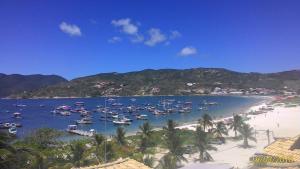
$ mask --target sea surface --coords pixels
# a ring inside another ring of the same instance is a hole
[[[75,120],[81,119],[80,114],[78,113],[72,113],[71,116],[62,116],[53,114],[52,111],[59,106],[64,105],[75,107],[74,102],[84,102],[86,109],[92,112],[93,123],[88,125],[78,125],[78,129],[87,130],[94,129],[98,132],[109,136],[114,134],[117,126],[110,122],[106,122],[106,128],[105,125],[105,121],[98,120],[102,114],[98,112],[93,112],[99,106],[111,107],[110,103],[107,102],[107,98],[101,97],[99,98],[79,98],[57,99],[0,99],[0,122],[11,122],[20,123],[24,126],[18,129],[17,137],[21,138],[31,133],[36,129],[45,127],[58,129],[59,130],[66,130],[67,126],[71,124],[75,124]],[[148,120],[153,127],[161,127],[165,125],[167,120],[170,119],[174,120],[179,124],[191,123],[197,121],[204,113],[208,113],[214,118],[220,118],[230,116],[234,113],[242,113],[248,110],[252,106],[256,105],[266,100],[266,97],[223,96],[147,96],[145,97],[114,97],[116,103],[121,103],[125,106],[133,105],[136,106],[144,106],[145,104],[149,104],[155,106],[161,101],[167,99],[175,100],[174,105],[175,103],[192,102],[192,110],[190,113],[182,114],[178,113],[178,112],[166,115],[156,116],[146,110],[139,111],[139,113],[148,115]],[[127,133],[133,133],[137,131],[139,126],[145,122],[132,117],[133,121],[131,125],[125,126]],[[197,109],[205,102],[216,102],[219,104],[212,106],[207,106],[207,110],[201,110]],[[13,112],[18,112],[22,113],[22,119],[17,119],[13,118]],[[18,107],[15,105],[27,105],[23,107]],[[136,99],[134,102],[132,98]]]

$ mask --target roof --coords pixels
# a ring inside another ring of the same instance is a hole
[[[297,136],[299,137],[284,139],[279,139],[274,142],[265,148],[264,151],[267,155],[275,156],[291,160],[295,162],[300,162],[300,149],[293,149],[293,146],[298,143],[300,136]]]
[[[97,165],[86,167],[81,167],[77,169],[152,169],[144,164],[132,159],[127,158],[125,159],[120,159],[114,162],[105,164]]]
[[[290,149],[292,150],[299,149],[300,149],[300,136],[294,143],[291,147]]]

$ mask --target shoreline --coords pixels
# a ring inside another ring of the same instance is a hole
[[[263,107],[268,103],[269,103],[273,100],[275,96],[256,96],[260,98],[262,97],[266,97],[267,98],[263,100],[248,107],[248,106],[242,109],[245,109],[240,113],[237,114],[241,115],[248,115],[251,111],[255,111],[261,107]],[[177,122],[178,126],[175,128],[180,129],[188,129],[188,130],[193,128],[194,127],[198,125],[198,118],[197,120],[188,122],[178,123]],[[221,121],[227,120],[228,119],[233,118],[233,115],[229,115],[227,116],[214,119],[213,120],[214,123]],[[138,134],[137,131],[130,131],[132,132],[127,132],[129,133],[125,135],[127,136],[133,136]],[[153,130],[158,131],[160,131],[164,128],[162,127],[154,127]],[[199,118],[201,118],[200,116]]]
[[[197,158],[199,154],[193,154],[190,156],[185,156],[188,158],[188,162],[184,163],[184,167],[181,169],[188,169],[189,167],[198,168],[205,167],[203,166],[208,165],[212,168],[228,169],[231,168],[249,168],[253,164],[248,160],[256,153],[263,153],[266,146],[273,142],[278,138],[292,138],[300,136],[300,125],[292,125],[297,123],[300,118],[300,106],[299,102],[296,107],[287,107],[284,105],[277,105],[272,103],[273,110],[268,110],[264,113],[258,114],[246,114],[249,119],[245,122],[252,127],[255,133],[256,142],[248,140],[251,147],[246,149],[240,146],[243,144],[243,140],[237,140],[227,139],[225,144],[218,145],[214,145],[217,149],[217,151],[208,151],[215,160],[205,163],[198,163],[194,162],[194,159]],[[256,105],[249,108],[249,112],[257,110],[261,107],[266,107],[267,102]],[[187,125],[182,129],[195,130],[195,127],[191,125]],[[230,138],[234,137],[234,133],[231,129],[228,136],[225,136],[225,138]],[[269,138],[267,136],[266,131],[269,130],[271,134]],[[270,139],[270,142],[267,140]]]

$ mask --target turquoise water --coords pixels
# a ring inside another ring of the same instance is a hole
[[[79,125],[79,128],[85,130],[94,129],[99,133],[110,135],[114,133],[117,126],[110,122],[107,122],[105,131],[105,122],[100,120],[101,113],[97,112],[93,112],[98,106],[105,106],[105,98],[71,98],[69,99],[21,99],[17,100],[11,99],[4,99],[0,100],[0,122],[15,122],[20,123],[24,126],[18,129],[18,137],[22,137],[25,136],[37,128],[48,127],[60,130],[65,130],[69,124],[75,124],[75,120],[81,119],[80,114],[78,113],[72,113],[71,116],[65,116],[55,115],[50,112],[60,105],[68,105],[74,107],[74,102],[84,102],[86,110],[92,111],[93,124],[87,125]],[[174,120],[180,124],[192,122],[198,120],[204,113],[208,113],[214,118],[219,118],[232,115],[234,113],[241,113],[248,109],[251,106],[258,104],[267,99],[264,97],[250,97],[228,96],[156,96],[150,97],[146,97],[116,97],[116,102],[121,103],[125,106],[133,105],[136,106],[144,106],[145,104],[149,104],[155,106],[163,99],[170,99],[175,100],[173,106],[178,102],[192,102],[192,112],[185,114],[175,113],[159,116],[155,116],[146,110],[139,111],[139,113],[148,115],[149,121],[154,127],[161,127],[165,125],[167,120],[170,119]],[[136,120],[132,117],[133,121],[131,125],[125,126],[127,133],[132,133],[137,131],[139,126],[145,122],[141,120]],[[197,110],[203,101],[212,102],[217,102],[219,105],[212,106],[208,106],[208,110]],[[16,119],[12,117],[14,112],[18,112],[22,113],[22,119]],[[16,106],[21,104],[26,105],[26,107],[18,107]],[[132,98],[137,100],[132,102]],[[107,108],[111,105],[107,103]],[[42,107],[39,105],[45,105]]]

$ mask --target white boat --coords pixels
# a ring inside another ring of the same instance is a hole
[[[140,114],[142,115],[138,115],[135,117],[139,120],[148,120],[148,115],[144,114]]]
[[[71,114],[71,112],[67,111],[64,111],[60,112],[60,115],[65,116],[70,116]]]
[[[130,125],[131,123],[132,122],[121,120],[114,120],[113,123],[117,125]]]
[[[89,118],[82,118],[81,120],[77,120],[76,123],[79,124],[92,124],[93,123],[91,119]]]
[[[80,106],[84,106],[85,103],[83,102],[78,101],[80,102],[75,102],[75,104],[73,105]]]
[[[17,134],[17,128],[15,127],[10,127],[8,130],[9,133],[15,135]]]

